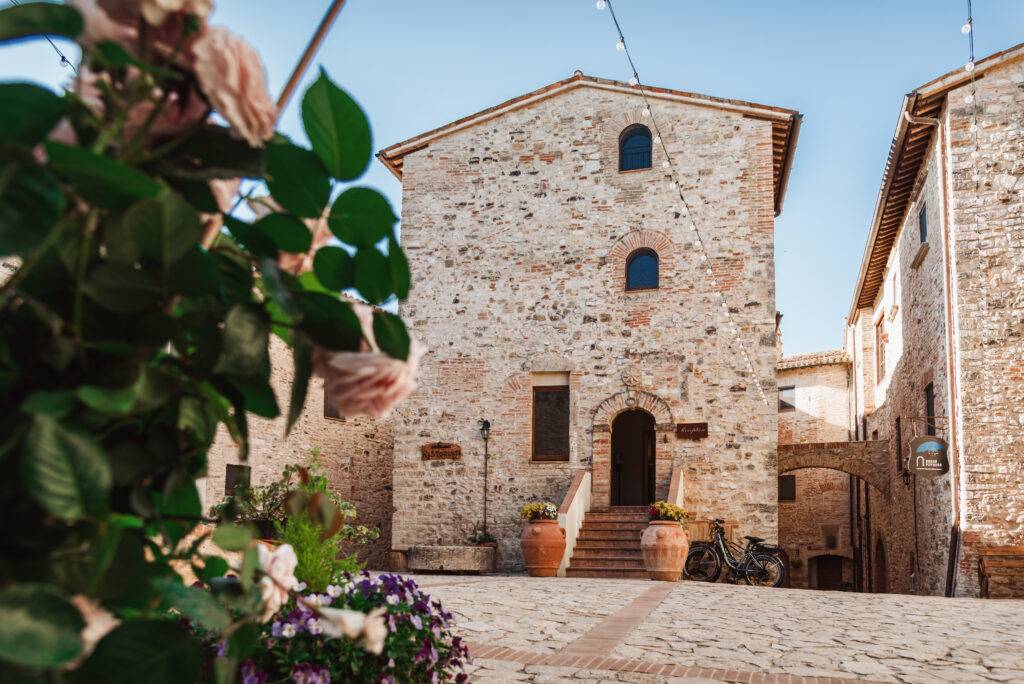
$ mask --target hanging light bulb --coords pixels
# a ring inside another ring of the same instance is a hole
[[[642,115],[645,117],[649,117],[651,113],[649,107],[645,106],[642,111]]]
[[[632,86],[637,86],[639,82],[638,83],[638,79],[634,76],[629,79],[629,84]]]
[[[970,105],[974,103],[975,99],[974,95],[973,94],[969,94],[964,97],[964,100],[965,104]]]
[[[660,136],[655,136],[654,141],[655,144],[660,145],[662,141]]]
[[[620,37],[620,38],[616,44],[616,50],[619,51],[624,51],[625,49],[625,45],[624,38]]]
[[[975,133],[978,131],[978,127],[976,123],[972,123],[969,129],[971,133]]]
[[[676,182],[673,180],[672,179],[669,183],[669,188],[671,189],[675,189],[676,185]]]
[[[665,160],[664,160],[662,164],[663,168],[667,169],[670,167],[670,163],[667,159]]]
[[[604,9],[606,5],[606,1],[604,0],[597,0],[596,5],[596,9],[598,10],[602,10]]]
[[[972,20],[968,20],[961,28],[961,33],[965,35],[971,33],[972,29]]]
[[[974,61],[970,61],[966,63],[964,68],[966,72],[970,73],[974,71],[976,66]]]

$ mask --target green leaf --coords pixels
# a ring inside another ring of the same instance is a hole
[[[21,3],[0,11],[0,43],[38,36],[62,36],[70,38],[76,38],[83,29],[83,21],[79,12],[71,7],[44,2]]]
[[[65,112],[65,100],[46,89],[30,83],[2,83],[0,87],[0,143],[17,143],[31,147],[43,140],[56,125]]]
[[[242,382],[237,381],[233,383],[243,395],[246,410],[258,416],[268,418],[275,418],[280,415],[274,391],[266,380],[258,381]]]
[[[126,211],[121,218],[121,222],[128,226],[132,237],[138,245],[142,255],[160,263],[166,273],[172,265],[189,252],[201,237],[203,229],[198,213],[186,202],[173,193],[165,192],[155,198],[141,201],[135,204]]]
[[[212,539],[217,546],[226,551],[239,551],[245,549],[253,538],[255,538],[255,530],[251,525],[222,524],[217,527],[212,536]]]
[[[267,166],[266,182],[273,198],[288,211],[303,218],[320,218],[328,201],[330,192],[330,180],[319,159],[312,152],[289,143],[272,143],[266,148]]]
[[[294,253],[305,253],[311,248],[312,238],[310,231],[302,221],[291,215],[275,213],[266,216],[256,222],[254,227],[270,238],[279,250]]]
[[[230,657],[237,659],[243,659],[254,653],[256,648],[259,644],[259,627],[250,621],[240,628],[229,638],[228,647],[228,653]]]
[[[26,413],[35,413],[48,415],[54,417],[63,417],[72,411],[76,405],[76,399],[75,392],[68,390],[58,390],[56,391],[37,391],[28,396],[21,404],[21,410]]]
[[[199,244],[195,244],[184,256],[175,263],[169,277],[168,286],[171,291],[192,297],[218,294],[221,285],[220,274],[217,260]]]
[[[339,300],[336,295],[329,295],[317,292],[298,292],[295,297],[302,312],[302,322],[300,327],[319,345],[332,350],[347,351],[357,351],[362,341],[362,336],[360,323],[350,304]]]
[[[359,249],[354,257],[355,272],[354,283],[356,288],[363,297],[372,304],[378,304],[386,301],[392,292],[391,275],[391,270],[386,257],[373,247]]]
[[[352,98],[330,80],[322,68],[319,77],[307,90],[303,98],[301,112],[305,130],[315,152],[331,175],[340,180],[353,180],[363,173],[370,161],[372,149],[371,131],[366,115]]]
[[[108,462],[100,444],[89,434],[64,426],[52,417],[36,414],[23,449],[22,474],[27,490],[40,506],[52,514],[65,519],[80,519],[88,514],[101,515],[106,512],[112,477]]]
[[[107,684],[190,684],[199,680],[204,656],[202,647],[188,632],[172,620],[130,620],[124,622],[100,641],[92,655],[78,671],[78,682],[103,682]]]
[[[308,390],[309,382],[312,372],[313,344],[307,335],[298,331],[291,337],[294,371],[291,388],[289,408],[286,425],[285,435],[287,436],[302,413]]]
[[[361,247],[370,247],[393,234],[393,228],[398,219],[395,215],[387,199],[374,189],[362,187],[353,187],[340,194],[332,206],[328,221],[332,232],[344,242],[351,245]]]
[[[277,247],[273,240],[255,225],[246,223],[235,218],[226,216],[225,225],[233,237],[237,240],[249,251],[258,256],[271,258],[276,260],[278,255]]]
[[[45,240],[62,214],[65,204],[65,198],[52,175],[42,167],[20,164],[11,158],[0,165],[0,255],[26,255]]]
[[[409,265],[403,251],[398,243],[394,239],[390,239],[388,245],[389,245],[387,258],[390,268],[391,279],[394,292],[398,299],[403,300],[408,296],[411,285],[411,279]]]
[[[401,318],[387,311],[375,310],[373,314],[373,331],[375,340],[379,348],[390,356],[403,361],[407,359],[410,346],[410,337]]]
[[[261,308],[250,304],[236,304],[229,310],[225,320],[222,350],[214,369],[215,373],[241,379],[266,377],[269,369],[269,359],[268,350],[270,327],[269,319]]]
[[[203,180],[166,176],[165,179],[168,184],[183,197],[196,209],[201,212],[213,214],[220,212],[220,208],[208,182]]]
[[[133,386],[116,387],[81,386],[76,391],[77,396],[84,404],[101,413],[117,415],[127,414],[132,410],[135,404],[135,391]]]
[[[70,146],[48,140],[45,145],[50,167],[73,185],[85,199],[105,208],[120,208],[125,207],[140,199],[156,197],[162,189],[159,183],[135,169],[109,157],[94,153],[84,147]]]
[[[108,261],[94,269],[85,283],[85,293],[99,305],[114,312],[127,314],[138,313],[150,307],[163,296],[162,288],[157,280],[142,270],[123,264]]]
[[[186,617],[209,630],[221,631],[227,628],[231,623],[231,618],[227,611],[217,601],[208,590],[198,587],[184,587],[179,576],[174,578],[159,578],[153,584],[167,605],[176,609]]]
[[[101,61],[110,67],[117,69],[133,66],[164,79],[180,80],[182,77],[180,73],[172,70],[156,66],[139,59],[132,55],[122,46],[114,42],[104,41],[96,46],[95,53]]]
[[[199,576],[205,582],[209,583],[210,580],[225,576],[229,569],[229,566],[226,560],[218,556],[208,556],[204,558],[205,563]]]
[[[54,588],[45,584],[10,584],[0,591],[0,660],[28,667],[52,668],[72,660],[80,654],[82,649],[80,633],[84,625],[80,612]],[[0,12],[0,22],[3,16]]]
[[[313,270],[318,281],[334,292],[339,292],[352,286],[354,281],[354,262],[352,258],[344,249],[334,246],[325,246],[316,251],[314,255]]]
[[[134,411],[144,411],[153,409],[165,403],[171,394],[173,382],[165,372],[153,367],[143,366],[136,379],[131,385],[117,387],[82,385],[75,392],[81,402],[99,413],[115,415],[124,415]]]
[[[262,178],[265,173],[265,150],[250,147],[245,141],[233,136],[227,127],[210,124],[205,126],[190,136],[186,142],[157,164],[154,171],[162,175],[199,180],[247,178]]]

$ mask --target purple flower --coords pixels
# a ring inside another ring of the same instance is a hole
[[[291,679],[294,684],[330,684],[330,674],[327,669],[311,663],[302,663],[293,667],[291,674]]]
[[[225,657],[227,652],[227,641],[223,639],[216,643],[216,657]]]
[[[240,669],[240,673],[242,677],[242,684],[265,684],[268,678],[267,674],[257,669],[255,664],[251,659],[243,662]]]
[[[417,615],[410,615],[410,621],[413,627],[417,630],[422,629],[422,622],[421,618]]]

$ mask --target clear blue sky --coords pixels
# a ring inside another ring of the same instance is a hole
[[[784,210],[776,225],[778,308],[783,314],[785,352],[791,354],[841,346],[842,319],[848,309],[902,94],[967,61],[967,40],[959,31],[966,14],[966,0],[616,0],[617,12],[645,83],[799,109],[805,117]],[[358,99],[372,118],[375,150],[570,75],[577,68],[591,75],[624,80],[630,77],[607,11],[596,11],[593,0],[349,0],[318,58],[332,76]],[[213,21],[227,24],[257,46],[267,64],[272,90],[279,91],[327,4],[326,0],[220,0]],[[976,54],[980,57],[1024,41],[1024,0],[975,0]],[[67,78],[50,47],[42,42],[4,49],[0,79],[26,78],[57,86]],[[362,181],[382,189],[398,208],[401,185],[376,161]],[[302,137],[295,103],[283,117],[282,127],[290,135]]]

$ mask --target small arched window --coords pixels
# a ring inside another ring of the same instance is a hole
[[[645,248],[634,251],[626,260],[626,290],[658,289],[659,285],[659,259],[657,253],[650,249]]]
[[[628,127],[621,133],[619,141],[619,170],[624,171],[651,168],[652,164],[652,139],[650,130],[644,125],[637,124]]]

